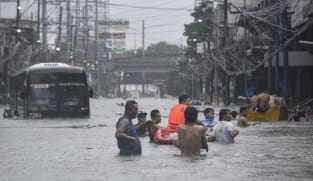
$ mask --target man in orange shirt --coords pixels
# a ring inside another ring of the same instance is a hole
[[[184,113],[187,108],[188,107],[189,107],[190,102],[190,98],[188,95],[182,94],[184,95],[179,96],[179,104],[177,104],[172,107],[168,117],[168,123],[166,128],[166,132],[167,131],[171,133],[176,133],[177,131],[178,126],[181,124],[185,124],[185,120]]]

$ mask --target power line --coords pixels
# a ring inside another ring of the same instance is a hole
[[[107,3],[111,6],[124,7],[130,8],[143,9],[148,9],[161,10],[176,11],[190,11],[194,9],[178,8],[163,8],[157,7],[139,6],[127,5],[119,4],[111,3]]]

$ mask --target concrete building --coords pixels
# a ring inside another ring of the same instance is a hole
[[[297,102],[309,98],[313,98],[313,33],[312,35],[313,28],[312,22],[313,14],[313,1],[309,0],[301,0],[297,1],[290,0],[282,2],[288,4],[289,9],[286,10],[288,14],[287,19],[288,24],[287,28],[295,32],[287,37],[284,43],[285,44],[289,43],[286,50],[288,59],[288,75],[287,79],[288,89],[284,91],[283,81],[285,81],[285,77],[283,73],[284,69],[284,52],[282,51],[270,60],[271,62],[264,63],[264,68],[259,69],[259,73],[265,70],[268,72],[272,72],[272,76],[268,77],[263,75],[263,80],[267,80],[267,83],[271,82],[271,84],[267,87],[275,91],[275,86],[278,86],[278,94],[283,95],[287,91],[291,103]],[[254,2],[254,7],[259,10],[265,10],[273,6],[278,1],[272,0],[258,0]],[[284,17],[279,17],[279,24],[283,23]],[[279,82],[278,85],[275,85],[275,78],[278,78]],[[275,70],[275,65],[279,68]],[[261,77],[260,74],[255,76]]]

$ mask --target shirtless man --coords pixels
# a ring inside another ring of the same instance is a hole
[[[252,96],[250,100],[250,103],[253,108],[254,111],[259,112],[266,112],[269,108],[269,104],[270,98],[269,94],[263,91],[259,94]]]
[[[161,122],[161,115],[159,110],[152,110],[150,113],[150,118],[151,116],[152,125],[151,123],[148,127],[148,129],[150,141],[151,143],[152,141],[153,143],[154,139],[155,134],[160,127],[158,124]]]
[[[245,107],[240,107],[240,111],[239,112],[240,114],[237,121],[237,126],[240,127],[247,127],[253,125],[254,125],[254,123],[250,123],[247,119],[247,109],[249,108]]]
[[[205,135],[205,131],[203,126],[197,124],[197,118],[198,114],[197,110],[193,107],[189,107],[185,110],[184,114],[186,123],[183,126],[182,124],[178,126],[178,141],[174,144],[181,150],[181,154],[185,156],[190,156],[200,154],[200,152],[201,148],[206,150],[207,151],[208,151],[208,147]]]
[[[147,136],[148,134],[148,129],[149,125],[153,122],[151,121],[147,121],[146,118],[147,113],[145,112],[139,112],[137,116],[138,122],[135,126],[138,136],[143,137]]]

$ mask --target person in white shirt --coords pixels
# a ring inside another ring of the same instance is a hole
[[[234,138],[239,134],[239,130],[237,129],[235,129],[235,127],[231,121],[232,117],[231,111],[228,109],[221,109],[219,113],[219,121],[213,128],[213,130],[211,134],[208,138],[208,141],[212,141],[210,142],[216,141],[220,143],[228,144],[229,143],[235,143]]]

